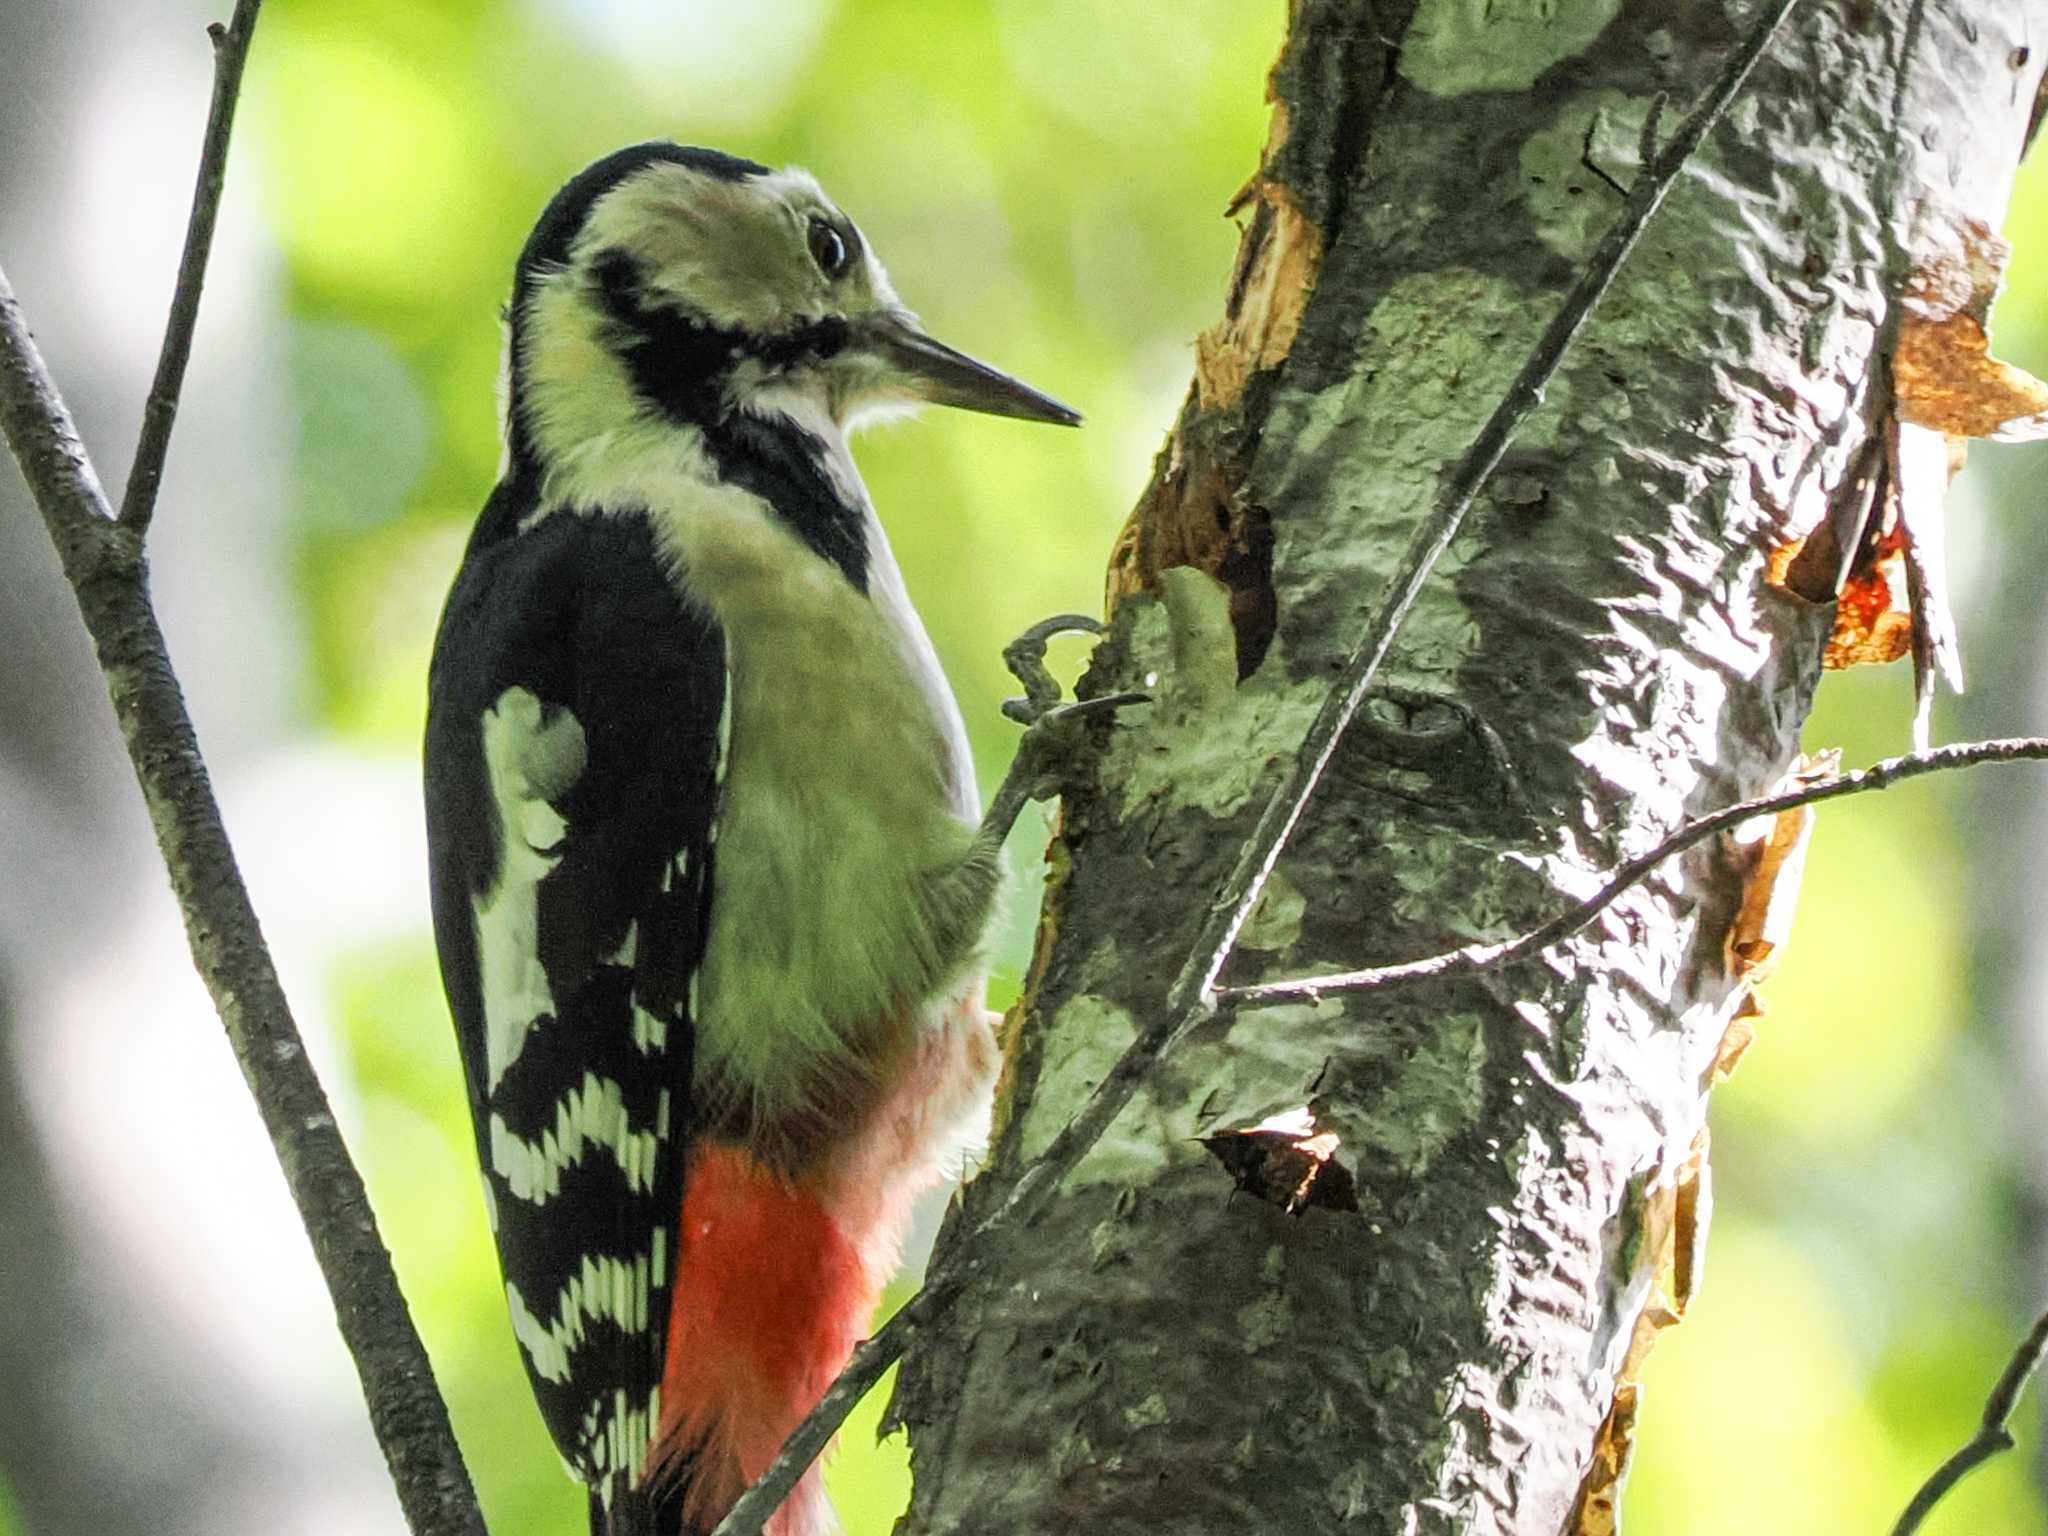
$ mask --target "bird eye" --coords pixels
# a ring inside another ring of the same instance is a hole
[[[830,279],[835,280],[844,275],[851,263],[851,253],[845,240],[833,225],[821,217],[813,217],[809,222],[808,241],[810,253],[821,272]]]

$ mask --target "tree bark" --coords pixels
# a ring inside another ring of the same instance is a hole
[[[1598,1526],[1627,1452],[1637,1349],[1690,1293],[1706,1225],[1705,1100],[1750,984],[1730,936],[1773,878],[1750,846],[1718,841],[1677,860],[1566,945],[1504,972],[1220,1017],[1166,1059],[1048,1208],[990,1253],[948,1324],[909,1359],[895,1410],[914,1432],[914,1532],[1326,1530],[1550,1533]],[[2001,215],[2042,74],[2022,0],[1816,0],[1797,9],[1743,97],[1692,163],[1434,575],[1283,859],[1225,980],[1238,983],[1402,960],[1534,926],[1687,818],[1768,789],[1790,770],[1833,618],[1833,574],[1858,544],[1890,396],[1886,362],[1906,281]],[[1090,672],[1092,689],[1150,688],[1066,803],[1030,986],[1016,1013],[992,1165],[969,1189],[956,1235],[997,1204],[1165,996],[1199,921],[1421,518],[1613,217],[1640,164],[1715,75],[1760,8],[1711,0],[1565,0],[1546,6],[1441,0],[1297,0],[1272,85],[1275,115],[1224,320],[1198,344],[1196,384],[1111,564],[1112,631]],[[1232,1134],[1304,1106],[1338,1145],[1322,1183],[1287,1139]],[[1825,577],[1792,582],[1784,574],[1802,544]]]

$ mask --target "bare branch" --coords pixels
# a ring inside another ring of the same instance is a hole
[[[408,1523],[417,1536],[484,1536],[485,1527],[428,1360],[404,1302],[364,1189],[303,1046],[237,866],[147,590],[144,541],[196,317],[241,69],[261,0],[239,0],[231,28],[212,28],[218,69],[201,171],[169,325],[123,514],[116,519],[71,417],[39,353],[4,272],[0,270],[0,425],[45,522],[91,637],[183,916],[196,967],[210,992],[277,1153],[336,1307],[338,1325],[362,1380],[373,1429],[384,1450]]]
[[[1965,1475],[1992,1457],[2015,1447],[2007,1424],[2024,1389],[2048,1350],[2048,1311],[2040,1315],[2015,1350],[1989,1395],[1976,1433],[1926,1480],[1892,1529],[1892,1536],[1912,1536],[1935,1506]]]
[[[1537,406],[1576,336],[1617,275],[1651,215],[1737,93],[1797,0],[1775,0],[1729,59],[1713,88],[1682,124],[1668,145],[1636,178],[1623,209],[1501,401],[1452,472],[1434,511],[1412,539],[1388,594],[1300,746],[1283,783],[1268,804],[1168,1000],[1171,1011],[1212,1006],[1214,988],[1244,925],[1257,905],[1268,877],[1391,646],[1392,639],[1521,425]]]
[[[970,1278],[964,1271],[932,1278],[872,1336],[859,1347],[823,1397],[790,1436],[760,1480],[742,1495],[711,1535],[730,1536],[761,1532],[802,1476],[829,1443],[843,1421],[905,1351],[923,1326],[942,1316]]]
[[[1718,80],[1659,155],[1639,174],[1619,215],[1499,404],[1451,473],[1430,516],[1412,539],[1389,591],[1269,801],[1155,1020],[1143,1028],[1075,1115],[1020,1176],[1001,1203],[963,1238],[958,1258],[940,1268],[896,1318],[857,1350],[839,1380],[862,1385],[843,1393],[835,1386],[794,1431],[767,1471],[718,1526],[714,1536],[757,1536],[865,1390],[899,1355],[916,1327],[940,1315],[970,1280],[991,1238],[1031,1218],[1119,1114],[1157,1059],[1214,1011],[1215,985],[1273,867],[1419,593],[1521,425],[1538,404],[1577,334],[1605,293],[1671,185],[1737,93],[1797,0],[1775,0],[1728,60]]]
[[[483,1536],[484,1526],[428,1360],[409,1316],[362,1184],[304,1048],[236,864],[147,590],[141,531],[115,522],[88,455],[31,337],[4,271],[0,271],[0,423],[49,530],[96,651],[184,920],[196,967],[208,987],[277,1153],[335,1304],[342,1336],[357,1364],[376,1434],[389,1462],[410,1527],[418,1536]]]
[[[239,0],[229,25],[213,24],[207,30],[214,49],[214,82],[192,205],[166,329],[155,373],[144,407],[142,427],[119,515],[120,524],[145,533],[154,509],[190,351],[218,211],[224,189],[227,153],[247,52],[262,0]]]
[[[1326,996],[1497,969],[1540,952],[1577,933],[1667,859],[1713,835],[1751,819],[1847,795],[1876,790],[1930,773],[1991,763],[2048,760],[2048,738],[2009,738],[1951,745],[1887,759],[1837,778],[1735,804],[1681,826],[1646,852],[1618,866],[1594,896],[1511,940],[1467,945],[1455,950],[1393,965],[1217,990],[1218,1007],[1250,1008],[1314,1001]]]

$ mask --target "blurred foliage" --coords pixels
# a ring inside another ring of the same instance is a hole
[[[421,729],[424,659],[470,519],[496,473],[497,315],[515,254],[547,195],[582,164],[621,143],[658,134],[810,167],[888,259],[899,289],[939,335],[1018,373],[1088,412],[1077,434],[967,416],[897,426],[861,449],[863,466],[991,773],[1012,736],[995,703],[1008,691],[1000,644],[1036,617],[1095,606],[1111,539],[1184,390],[1194,333],[1215,317],[1236,233],[1219,215],[1251,167],[1266,129],[1261,85],[1279,35],[1279,5],[1180,0],[1168,12],[1098,0],[271,0],[251,75],[245,155],[285,256],[298,483],[291,503],[323,728],[370,754],[412,754]],[[1760,1042],[1715,1105],[1718,1217],[1707,1285],[1689,1320],[1654,1355],[1630,1520],[1665,1536],[1745,1528],[1866,1533],[1886,1527],[1911,1485],[1964,1435],[2030,1298],[2018,1292],[1999,1104],[1998,1043],[1971,1034],[1949,786],[1922,784],[1824,810],[1789,958],[1771,987]],[[360,953],[336,961],[354,1073],[356,1143],[497,1536],[576,1529],[578,1502],[538,1427],[503,1316],[458,1078],[423,924],[420,941],[395,952]],[[1904,742],[1905,684],[1900,673],[1830,679],[1809,736],[1855,762]],[[879,1397],[844,1435],[831,1480],[853,1536],[881,1533],[908,1484],[901,1444],[873,1445]],[[2038,1528],[2021,1457],[1971,1480],[1947,1516],[1948,1528]],[[2048,179],[2034,173],[2013,217],[2023,270],[2048,269]],[[1014,986],[1034,913],[1030,870],[1011,904],[1001,995]],[[2048,282],[2023,277],[2004,311],[2026,318],[2010,337],[2048,338]],[[1882,891],[1888,942],[1871,932],[1872,891]]]

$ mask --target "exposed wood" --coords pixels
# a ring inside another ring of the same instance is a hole
[[[1749,991],[1737,939],[1754,852],[1719,840],[1679,858],[1563,947],[1506,971],[1237,1015],[1170,1054],[1044,1212],[1011,1237],[907,1367],[897,1409],[914,1431],[916,1532],[1157,1529],[1559,1532],[1587,1497],[1611,1507],[1633,1403],[1616,1412],[1646,1311],[1689,1289],[1706,1221],[1698,1157],[1708,1084]],[[1223,980],[1238,983],[1405,960],[1532,928],[1687,820],[1775,787],[1791,768],[1834,610],[1773,580],[1808,534],[1839,525],[1853,547],[1871,503],[1867,446],[1892,409],[1885,358],[1911,271],[1963,219],[1996,227],[2039,85],[2019,1],[1811,0],[1676,190],[1426,590]],[[1017,1027],[1001,1138],[955,1232],[993,1208],[1138,1030],[1151,1022],[1265,798],[1439,487],[1615,215],[1620,197],[1758,12],[1709,0],[1578,0],[1540,7],[1299,0],[1273,84],[1277,110],[1226,315],[1198,349],[1198,380],[1110,569],[1114,624],[1091,679],[1102,690],[1149,687],[1160,702],[1119,727],[1089,789],[1068,797],[1046,947]],[[1309,1106],[1359,1206],[1258,1200],[1201,1143]]]

